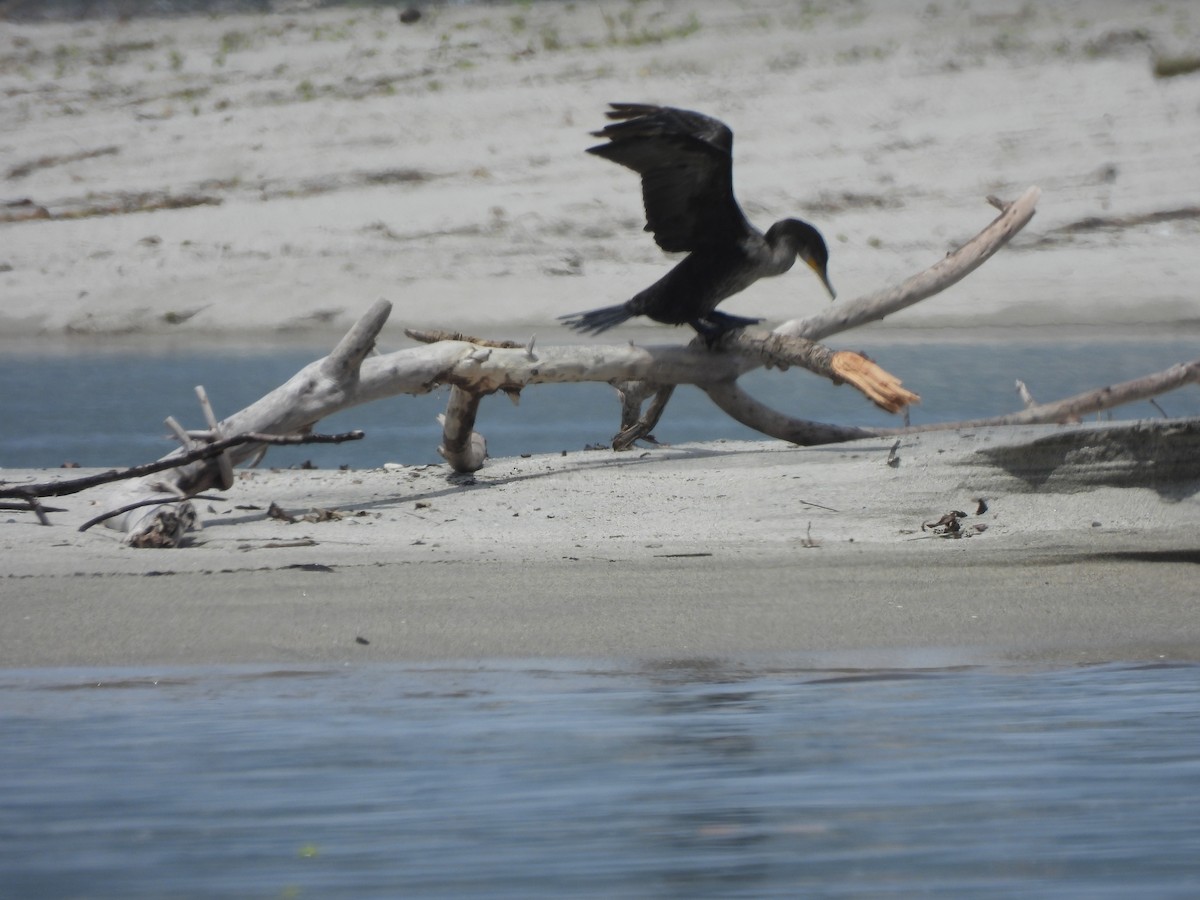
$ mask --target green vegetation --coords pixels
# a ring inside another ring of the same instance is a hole
[[[220,39],[217,51],[213,59],[213,65],[223,67],[229,54],[248,48],[251,44],[251,37],[244,32],[236,30],[224,32]]]
[[[1157,57],[1154,63],[1153,73],[1156,78],[1169,78],[1189,74],[1200,71],[1200,56],[1176,56],[1174,57]]]
[[[883,60],[893,55],[897,49],[895,43],[890,42],[884,45],[868,46],[855,46],[835,54],[835,60],[842,64],[853,64],[870,60]]]
[[[352,30],[355,20],[350,20],[341,25],[327,24],[320,24],[313,26],[310,32],[313,41],[342,41],[349,40],[352,36]]]
[[[193,102],[207,95],[211,89],[209,85],[192,87],[179,90],[168,95],[169,99],[187,102]]]
[[[134,42],[104,43],[92,61],[96,64],[104,66],[125,62],[132,54],[155,49],[155,41],[132,41]]]
[[[540,36],[543,47],[546,51],[555,51],[563,49],[563,43],[557,28],[547,25],[541,29]]]
[[[224,55],[248,48],[251,43],[251,37],[244,32],[237,30],[231,30],[224,33],[220,39],[219,48],[219,52]]]
[[[61,78],[81,60],[83,55],[81,50],[77,46],[60,44],[56,46],[53,52],[53,57],[55,68],[55,78]]]
[[[698,32],[701,26],[700,20],[694,11],[683,23],[675,25],[657,25],[653,26],[639,22],[637,12],[638,4],[634,3],[615,14],[604,13],[604,19],[607,31],[607,43],[612,46],[634,47],[650,44],[660,44],[670,40],[683,38]]]

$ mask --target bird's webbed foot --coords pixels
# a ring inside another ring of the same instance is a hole
[[[736,329],[758,324],[762,322],[762,318],[750,318],[737,316],[714,310],[702,318],[694,319],[689,323],[705,341],[710,348],[714,346],[725,333]]]

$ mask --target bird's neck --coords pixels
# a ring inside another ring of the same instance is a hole
[[[769,232],[766,239],[767,249],[768,271],[763,274],[779,275],[788,271],[795,263],[797,256],[797,249],[794,241],[789,235]]]

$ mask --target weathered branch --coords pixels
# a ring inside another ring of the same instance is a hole
[[[529,384],[638,379],[665,385],[734,379],[741,371],[739,357],[677,346],[639,347],[633,345],[552,347],[534,351],[532,344],[514,347],[482,347],[462,341],[445,341],[384,355],[366,356],[392,307],[381,300],[359,321],[331,355],[306,366],[284,384],[241,411],[186,436],[210,441],[208,452],[195,460],[179,451],[155,465],[160,474],[127,481],[106,500],[107,509],[128,508],[127,512],[110,517],[105,524],[138,540],[141,534],[175,533],[154,518],[161,514],[169,523],[180,519],[181,512],[164,504],[226,484],[227,476],[208,457],[225,452],[232,466],[260,454],[264,443],[251,441],[230,445],[218,453],[222,434],[303,434],[322,418],[356,405],[402,393],[421,394],[443,384],[457,389],[445,418],[442,447],[447,459],[457,471],[477,471],[487,452],[482,438],[471,430],[480,398],[500,390],[515,396]],[[164,505],[138,506],[140,500],[161,495]]]
[[[357,378],[364,359],[374,350],[379,333],[390,316],[391,304],[379,299],[355,324],[336,346],[332,353],[320,362],[321,373],[343,388],[352,384]]]
[[[849,302],[834,304],[824,312],[806,319],[786,322],[775,329],[776,333],[817,340],[875,321],[915,304],[948,288],[975,270],[1000,249],[1032,219],[1041,189],[1032,185],[1017,200],[1003,206],[1001,214],[971,240],[926,270],[911,277],[899,285],[869,294]]]
[[[467,335],[461,332],[455,332],[439,329],[416,329],[406,328],[403,333],[411,339],[423,343],[435,343],[443,341],[456,341],[469,343],[477,346],[508,349],[514,349],[526,346],[514,341],[486,339]]]
[[[907,406],[919,402],[919,396],[903,388],[899,379],[884,370],[867,357],[852,351],[836,351],[808,339],[754,329],[743,329],[726,334],[719,347],[738,351],[745,357],[758,360],[763,365],[785,368],[791,364],[797,364],[838,384],[849,383],[886,412],[895,413]]]
[[[107,484],[150,475],[197,461],[210,459],[232,448],[249,443],[266,443],[276,445],[290,445],[324,443],[340,443],[363,439],[364,432],[356,430],[339,434],[277,435],[254,433],[242,434],[201,446],[181,454],[168,456],[154,462],[83,477],[5,487],[0,486],[0,497],[24,499],[36,497],[66,496]]]
[[[644,382],[622,382],[616,386],[622,401],[622,429],[612,440],[612,449],[617,451],[629,449],[636,441],[650,439],[652,431],[660,419],[675,389],[674,385],[661,386],[648,384]],[[640,411],[641,401],[652,393],[654,399],[644,412]]]
[[[726,381],[701,387],[719,408],[737,421],[768,436],[803,446],[809,446],[854,440],[878,435],[880,431],[849,426],[840,426],[797,419],[776,411],[754,398],[733,381]]]
[[[1200,383],[1200,358],[1189,363],[1175,365],[1166,370],[1129,381],[1086,392],[1054,402],[1034,405],[1013,413],[992,417],[896,428],[865,428],[838,426],[792,418],[761,403],[731,382],[702,387],[719,408],[738,421],[769,436],[806,446],[840,442],[868,437],[888,436],[932,431],[994,426],[1067,423],[1079,420],[1081,416],[1156,396],[1189,384]]]
[[[1187,363],[1178,364],[1164,370],[1124,382],[1085,392],[1053,402],[1037,404],[1016,412],[1000,416],[949,423],[917,426],[895,430],[895,433],[974,427],[1077,422],[1082,416],[1157,396],[1190,384],[1200,383],[1200,358]],[[892,429],[881,433],[893,433]]]
[[[487,455],[486,442],[483,436],[473,430],[482,395],[455,386],[451,388],[451,394],[446,413],[437,418],[443,426],[443,440],[436,450],[458,472],[464,473],[478,471],[484,464]]]

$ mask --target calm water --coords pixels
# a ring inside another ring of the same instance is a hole
[[[1195,898],[1200,888],[1200,667],[1112,665],[1030,672],[996,668],[882,671],[755,670],[702,662],[614,670],[517,662],[501,665],[319,669],[55,670],[0,672],[0,898],[339,898],[884,897]],[[246,404],[325,351],[309,348],[259,355],[251,351],[51,354],[0,351],[0,466],[117,465],[154,458],[170,448],[159,436],[167,413],[198,425],[191,386],[204,383],[222,415]],[[943,421],[1012,410],[1015,376],[1047,400],[1196,357],[1196,340],[1148,340],[1122,344],[857,343],[926,398],[914,421]],[[485,404],[480,424],[495,455],[575,449],[610,439],[618,416],[610,388],[588,385],[532,388],[517,409],[499,397]],[[359,444],[271,451],[269,463],[367,466],[434,461],[444,393],[359,407],[322,424],[323,431],[364,428],[369,438]],[[747,378],[756,394],[781,409],[825,421],[867,424],[891,421],[851,394],[803,373],[757,373]],[[680,390],[657,432],[665,441],[750,437],[694,390]],[[1171,415],[1200,415],[1200,390],[1189,388],[1160,398]],[[1118,412],[1119,417],[1158,416],[1146,403]]]
[[[55,467],[68,460],[87,466],[122,466],[152,460],[174,449],[161,422],[170,413],[190,428],[203,425],[192,387],[203,383],[220,417],[233,413],[274,388],[329,348],[289,348],[262,355],[260,349],[186,350],[141,354],[73,348],[71,354],[19,352],[0,348],[0,467]],[[1013,381],[1021,377],[1039,400],[1050,400],[1145,374],[1200,356],[1200,338],[1135,339],[1128,342],[1056,341],[1050,342],[848,341],[836,345],[866,351],[924,398],[911,412],[914,423],[947,421],[1005,413],[1020,408]],[[494,457],[577,449],[611,440],[620,417],[613,390],[604,384],[534,386],[526,391],[518,408],[501,396],[484,401],[479,422]],[[446,392],[417,397],[399,397],[346,411],[319,424],[323,432],[365,429],[368,439],[353,444],[272,449],[266,464],[285,467],[310,460],[321,468],[377,466],[389,461],[416,464],[436,462],[440,431],[434,418],[445,408]],[[807,419],[865,426],[901,424],[846,387],[837,388],[807,373],[757,371],[742,379],[749,390],[776,408]],[[727,418],[700,391],[686,387],[678,390],[655,434],[666,443],[713,439],[753,439],[760,436]],[[1171,416],[1200,415],[1200,388],[1192,386],[1161,397],[1159,402]],[[1118,418],[1160,417],[1161,413],[1145,401],[1115,411]]]
[[[1200,667],[1111,665],[1036,672],[996,669],[824,671],[810,669],[753,671],[713,663],[683,662],[632,670],[562,666],[375,667],[301,671],[241,669],[0,672],[0,895],[6,898],[565,897],[884,897],[1195,898],[1200,887]]]

